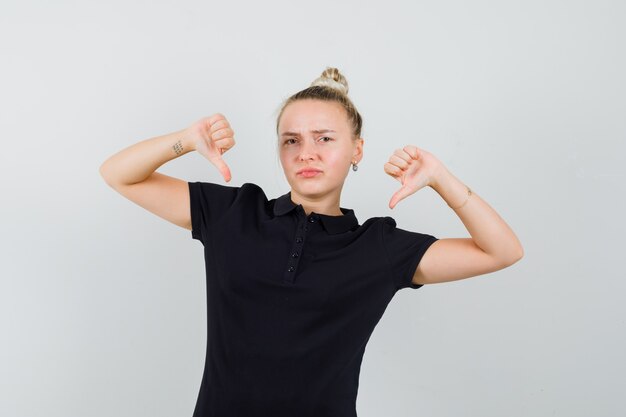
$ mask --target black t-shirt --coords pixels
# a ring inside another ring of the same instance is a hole
[[[292,202],[289,192],[275,199],[268,200],[263,190],[255,183],[245,183],[239,187],[202,182],[189,182],[192,236],[204,245],[207,300],[207,346],[205,368],[193,417],[354,417],[361,362],[367,342],[393,296],[400,289],[422,287],[411,282],[418,263],[429,246],[437,240],[435,236],[398,229],[392,217],[373,217],[360,226],[352,209],[340,208],[344,216],[330,216],[313,212],[307,216],[302,206]]]

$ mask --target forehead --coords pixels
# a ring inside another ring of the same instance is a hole
[[[306,99],[308,100],[300,100],[290,103],[284,110],[280,120],[279,129],[279,134],[288,131],[306,132],[317,129],[325,129],[342,130],[347,127],[346,113],[340,103],[317,100]]]

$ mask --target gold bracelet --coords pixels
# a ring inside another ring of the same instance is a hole
[[[466,184],[467,190],[467,197],[464,203],[460,206],[456,208],[452,208],[448,203],[448,206],[454,210],[457,210],[463,207],[467,202],[471,196],[472,195],[472,191]]]

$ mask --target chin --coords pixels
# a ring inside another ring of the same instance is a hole
[[[301,195],[306,196],[315,197],[319,197],[331,193],[335,189],[331,185],[318,183],[319,184],[296,184],[296,186],[291,188]]]
[[[326,188],[323,184],[309,182],[309,183],[296,179],[291,185],[293,189],[303,194],[320,191]]]

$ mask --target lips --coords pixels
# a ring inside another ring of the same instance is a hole
[[[311,168],[306,168],[299,171],[298,170],[297,176],[300,178],[306,178],[304,179],[311,178],[315,178],[321,175],[322,171],[317,169]]]
[[[321,170],[312,168],[306,168],[301,170],[300,170],[296,173],[299,174],[310,174],[318,172],[322,172]]]

